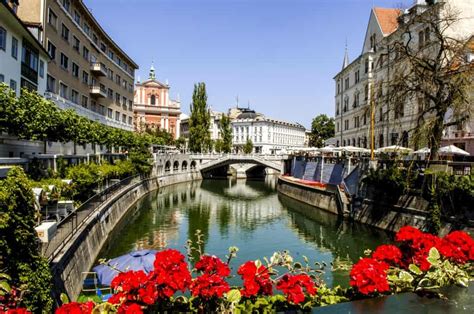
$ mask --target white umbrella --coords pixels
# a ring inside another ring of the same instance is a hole
[[[412,149],[396,145],[392,145],[392,146],[383,147],[376,150],[375,152],[378,153],[408,153],[413,151]]]
[[[344,146],[339,148],[340,150],[341,151],[353,153],[365,152],[366,149],[358,147],[352,146]]]
[[[326,153],[334,152],[336,148],[334,145],[330,145],[317,149],[321,152]]]
[[[442,155],[460,155],[467,156],[471,155],[467,152],[453,145],[448,145],[450,146],[441,147],[439,150],[439,154]]]
[[[429,154],[431,152],[430,148],[426,147],[425,147],[423,148],[422,148],[418,150],[413,152],[413,154]]]

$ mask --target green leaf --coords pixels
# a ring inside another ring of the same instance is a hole
[[[11,291],[11,287],[8,282],[4,281],[1,281],[0,284],[0,288],[6,292],[10,292]]]
[[[410,264],[409,266],[409,270],[413,273],[417,275],[421,275],[423,273],[418,266],[414,264]]]
[[[434,260],[438,260],[440,259],[440,255],[438,251],[435,247],[432,247],[429,252],[428,258],[429,256],[429,258]]]
[[[463,287],[468,288],[469,284],[469,279],[466,277],[461,277],[459,278],[458,278],[456,283],[461,286]]]
[[[241,294],[239,290],[237,289],[233,289],[228,292],[227,291],[226,297],[227,301],[233,303],[237,303],[239,302],[241,298]]]
[[[65,304],[69,303],[69,299],[68,297],[65,293],[61,293],[60,295],[60,299],[63,305],[64,304]]]
[[[413,277],[410,273],[407,272],[402,270],[399,274],[400,281],[401,279],[403,282],[407,282],[411,283],[412,282],[414,278]]]

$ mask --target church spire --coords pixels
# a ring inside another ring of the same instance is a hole
[[[345,69],[349,64],[348,48],[347,47],[347,41],[346,39],[345,49],[345,53],[343,63],[342,69]]]
[[[149,74],[149,79],[151,80],[155,80],[156,78],[154,64],[153,60],[152,63]]]

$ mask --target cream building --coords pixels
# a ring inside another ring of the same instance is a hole
[[[374,101],[374,140],[375,148],[392,145],[410,146],[410,132],[416,125],[416,119],[421,106],[417,100],[405,103],[395,107],[387,96],[386,84],[392,77],[398,60],[396,55],[391,48],[395,42],[404,40],[399,24],[428,9],[429,5],[423,0],[416,0],[408,10],[402,10],[394,8],[372,8],[361,53],[354,61],[350,62],[346,48],[342,69],[334,78],[335,82],[335,114],[336,130],[335,137],[337,146],[344,146],[348,145],[370,148],[371,101]],[[454,9],[460,13],[459,22],[452,27],[447,34],[462,38],[474,34],[474,2],[463,0],[446,0],[447,7]],[[416,24],[412,33],[417,35],[412,40],[411,45],[425,49],[432,38],[426,25]]]

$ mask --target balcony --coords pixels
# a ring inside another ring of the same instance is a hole
[[[92,62],[90,68],[91,73],[97,76],[107,76],[107,69],[105,65],[105,64],[98,62]]]
[[[103,87],[102,83],[101,85],[90,85],[90,93],[91,95],[96,97],[103,98],[107,97],[107,92],[104,85]]]
[[[50,100],[54,102],[60,109],[64,110],[68,109],[72,109],[79,115],[87,118],[90,120],[98,122],[105,125],[126,130],[133,131],[133,126],[125,123],[119,122],[105,116],[74,103],[67,100],[59,96],[59,95],[48,92],[45,93],[45,98]]]

